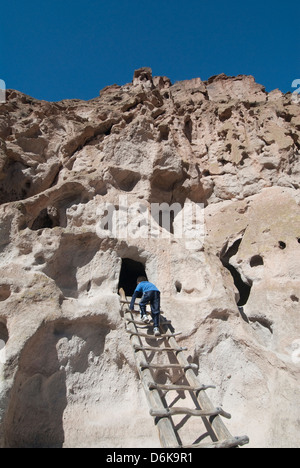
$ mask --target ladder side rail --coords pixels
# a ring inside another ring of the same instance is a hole
[[[153,382],[153,378],[149,368],[145,368],[141,365],[145,362],[145,355],[143,350],[134,350],[135,357],[137,368],[145,393],[150,410],[164,411],[165,407],[162,401],[159,391],[157,389],[149,390],[149,384]],[[162,447],[178,447],[179,443],[172,423],[169,417],[164,417],[157,420],[156,423]],[[140,338],[136,335],[132,334],[130,338],[133,350],[135,346],[141,346]],[[127,327],[134,332],[137,330],[133,322],[129,322]],[[133,319],[132,313],[128,310],[125,314],[127,318]]]
[[[184,371],[188,384],[192,387],[197,387],[194,391],[194,396],[197,400],[202,411],[196,410],[188,410],[190,412],[195,412],[199,416],[203,413],[207,413],[212,415],[209,419],[203,418],[206,426],[210,428],[218,441],[207,444],[195,444],[189,447],[202,448],[222,448],[237,447],[249,443],[249,439],[247,436],[239,437],[233,437],[223,422],[221,414],[225,417],[230,418],[229,414],[224,412],[222,408],[215,407],[205,391],[206,388],[216,388],[212,385],[202,386],[199,379],[195,374],[193,370],[195,365],[189,363],[185,355],[183,347],[179,347],[174,332],[170,325],[172,321],[166,320],[160,326],[168,336],[168,345],[175,350],[178,363]],[[161,443],[163,447],[170,447],[175,448],[180,446],[176,434],[175,429],[170,419],[163,416],[172,412],[172,409],[166,408],[163,403],[158,389],[159,385],[154,383],[150,369],[157,366],[145,363],[146,358],[141,339],[138,335],[138,330],[133,314],[139,312],[127,310],[128,328],[136,332],[129,337],[134,350],[138,370],[150,408],[150,413],[154,415],[159,414],[160,416],[157,422]],[[129,303],[123,291],[121,303],[125,305]],[[187,411],[186,408],[178,408],[177,411]]]
[[[221,416],[217,415],[210,420],[210,425],[216,436],[218,440],[230,439],[234,438],[223,422]],[[199,380],[192,369],[188,367],[190,363],[188,362],[186,357],[183,351],[179,351],[175,353],[179,363],[183,368],[187,368],[185,372],[186,377],[188,382],[191,386],[197,386],[201,385]],[[204,390],[197,394],[197,399],[200,405],[201,409],[209,411],[214,411],[215,407],[208,396]],[[169,324],[162,323],[161,327],[165,332],[167,334],[172,335],[172,331],[170,328]],[[168,340],[170,346],[175,348],[179,347],[176,339],[171,336]],[[130,302],[123,299],[122,303],[128,304]],[[138,337],[131,337],[132,340]],[[140,372],[140,365],[137,366]],[[138,347],[141,345],[136,343]],[[130,318],[133,319],[133,314]],[[137,330],[135,326],[133,327]],[[137,353],[141,351],[136,351]]]
[[[233,437],[223,422],[221,416],[217,415],[210,421],[210,425],[214,432],[218,440],[232,439]],[[200,405],[201,409],[208,411],[214,411],[215,407],[205,391],[198,392],[197,399]],[[192,369],[187,369],[185,373],[187,380],[191,386],[202,386],[198,378]],[[179,351],[177,354],[177,359],[180,364],[184,367],[188,366],[189,363],[183,351]],[[170,345],[175,347],[179,345],[174,337],[170,337],[169,342]],[[166,332],[167,333],[171,333],[168,326],[163,326]]]

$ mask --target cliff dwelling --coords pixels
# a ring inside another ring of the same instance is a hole
[[[147,68],[135,72],[130,84],[107,86],[94,98],[88,101],[78,99],[55,102],[40,101],[15,90],[7,90],[7,102],[0,104],[0,338],[5,342],[5,361],[0,363],[0,447],[39,447],[160,448],[157,419],[170,420],[170,410],[181,398],[186,380],[179,380],[176,353],[185,349],[186,357],[180,369],[188,367],[191,380],[196,376],[201,385],[209,385],[208,394],[218,408],[225,408],[233,417],[225,422],[231,434],[248,435],[251,447],[299,447],[300,257],[299,253],[300,211],[300,109],[292,100],[292,94],[276,90],[269,92],[251,76],[214,76],[204,82],[199,78],[173,83],[166,77],[157,77]],[[160,394],[170,406],[151,416],[131,344],[133,334],[124,328],[133,325],[121,312],[120,287],[128,297],[132,296],[138,276],[145,276],[160,289],[163,315],[174,329],[172,358],[163,360],[165,351],[156,351],[163,339],[153,342],[153,329],[140,330],[145,336],[149,361],[142,364],[156,366],[151,376],[159,375]],[[178,204],[178,210],[171,211],[166,224],[159,215],[152,237],[143,223],[132,223],[130,234],[124,231],[120,215],[124,196],[129,210],[142,204],[148,211],[152,203]],[[205,232],[202,242],[188,242],[181,236],[176,236],[178,220],[188,202],[193,207],[203,205]],[[190,414],[176,415],[176,426],[180,429],[188,426],[191,443],[203,443]],[[102,228],[107,206],[114,207],[116,233]],[[190,410],[199,416],[198,398],[185,400],[192,403]]]
[[[147,277],[144,265],[140,262],[133,260],[129,258],[122,259],[122,263],[119,280],[118,289],[123,288],[126,296],[131,297],[137,285],[136,281],[139,276]]]

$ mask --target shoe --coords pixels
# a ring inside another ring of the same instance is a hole
[[[160,336],[161,335],[160,331],[158,327],[154,327],[153,332],[154,330],[154,335],[156,336]]]
[[[148,315],[143,315],[141,318],[141,320],[145,323],[149,323],[150,321],[148,317],[146,316]]]

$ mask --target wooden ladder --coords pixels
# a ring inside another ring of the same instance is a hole
[[[199,367],[195,364],[188,362],[184,352],[187,348],[179,347],[176,338],[181,333],[175,333],[170,321],[161,316],[160,328],[161,336],[154,336],[152,330],[153,325],[145,323],[139,320],[139,311],[130,311],[128,307],[129,303],[126,299],[124,291],[120,289],[121,301],[121,315],[126,319],[126,331],[129,335],[131,344],[134,352],[137,368],[145,393],[150,410],[150,415],[154,417],[162,447],[175,448],[233,448],[248,444],[249,440],[247,436],[233,437],[223,422],[222,417],[230,419],[231,415],[225,412],[222,408],[214,406],[205,391],[209,388],[216,388],[211,385],[202,385],[195,373]],[[189,445],[183,444],[177,428],[182,428],[192,416],[202,419],[203,432],[196,440]],[[188,395],[194,408],[178,406],[175,404],[182,398],[187,399]],[[174,401],[168,403],[166,396],[174,391],[178,393]],[[156,356],[166,356],[169,362],[157,362]],[[173,418],[179,415],[184,415],[184,419],[176,423]],[[204,443],[200,442],[208,436],[209,442]],[[166,383],[168,379],[171,383]]]

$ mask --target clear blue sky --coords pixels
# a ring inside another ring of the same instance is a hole
[[[240,74],[250,74],[269,91],[278,88],[284,92],[293,91],[291,87],[292,81],[300,78],[300,6],[298,1],[241,0],[237,1],[177,0],[84,0],[7,0],[1,4],[0,57],[0,79],[5,80],[7,88],[17,89],[36,98],[55,101],[67,98],[90,99],[99,95],[100,89],[114,83],[121,85],[131,82],[134,70],[144,66],[152,67],[153,75],[167,75],[172,82],[199,77],[206,81],[210,76],[222,73],[232,76]]]

